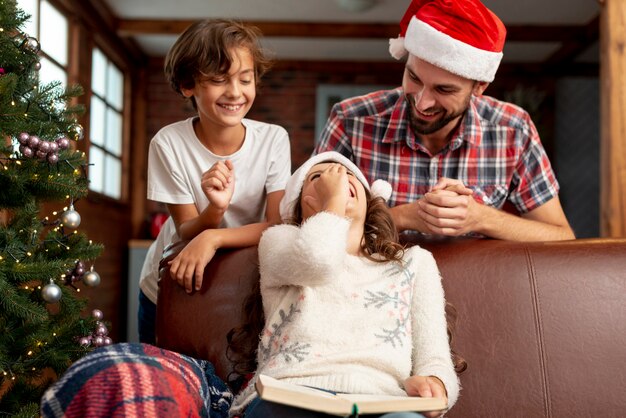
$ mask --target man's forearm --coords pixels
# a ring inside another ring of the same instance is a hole
[[[575,236],[571,228],[566,222],[562,224],[553,224],[540,220],[526,218],[518,216],[487,206],[482,206],[480,210],[482,211],[478,228],[472,232],[477,232],[489,237],[498,239],[518,241],[550,241],[574,239]]]

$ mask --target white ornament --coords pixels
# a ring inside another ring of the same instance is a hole
[[[67,211],[64,212],[61,216],[61,221],[63,225],[69,227],[67,228],[75,229],[79,227],[81,221],[81,217],[79,213],[73,209],[74,207],[72,203]]]
[[[54,303],[58,302],[61,298],[62,294],[60,287],[51,281],[50,283],[44,286],[41,292],[43,299],[48,303]]]
[[[82,279],[85,284],[86,285],[90,287],[95,287],[99,285],[101,280],[101,279],[98,273],[92,270],[89,271],[83,275]]]

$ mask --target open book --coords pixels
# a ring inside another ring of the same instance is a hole
[[[255,385],[256,390],[262,399],[282,404],[339,416],[362,414],[410,411],[425,411],[442,410],[447,408],[447,402],[442,398],[434,398],[380,395],[350,394],[333,394],[322,390],[280,381],[269,376],[260,374]]]

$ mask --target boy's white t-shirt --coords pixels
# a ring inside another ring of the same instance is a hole
[[[290,146],[288,135],[285,129],[280,126],[246,119],[241,120],[246,129],[244,142],[239,150],[229,156],[218,156],[207,149],[197,137],[193,128],[194,117],[186,120],[174,123],[163,128],[155,135],[150,144],[148,163],[148,199],[170,204],[195,204],[199,213],[207,207],[209,202],[201,187],[201,175],[219,161],[229,160],[233,163],[235,179],[235,190],[220,227],[236,227],[252,223],[260,222],[265,220],[266,194],[284,189],[291,173]],[[158,265],[165,247],[179,239],[172,219],[168,218],[155,241],[149,248],[141,273],[140,288],[149,299],[155,303],[157,299]]]

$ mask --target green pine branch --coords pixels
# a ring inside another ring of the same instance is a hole
[[[80,282],[70,283],[79,260],[89,269],[89,262],[98,259],[104,246],[91,242],[80,226],[76,231],[60,223],[64,209],[74,203],[76,211],[80,211],[80,200],[88,194],[87,162],[84,153],[70,149],[61,150],[50,160],[43,150],[37,155],[38,145],[25,142],[24,133],[29,137],[36,136],[42,141],[55,142],[61,137],[78,140],[83,130],[76,119],[85,109],[74,100],[82,93],[82,87],[75,85],[65,87],[59,82],[39,83],[38,41],[22,31],[28,16],[16,7],[16,0],[0,0],[0,145],[0,296],[0,384],[4,391],[0,398],[0,416],[35,417],[39,415],[39,400],[55,375],[60,376],[71,364],[94,347],[80,345],[81,338],[95,334],[97,321],[86,311],[87,301],[79,296]],[[41,290],[52,281],[61,289],[59,302],[47,303]],[[59,202],[57,214],[41,213],[42,202]]]

